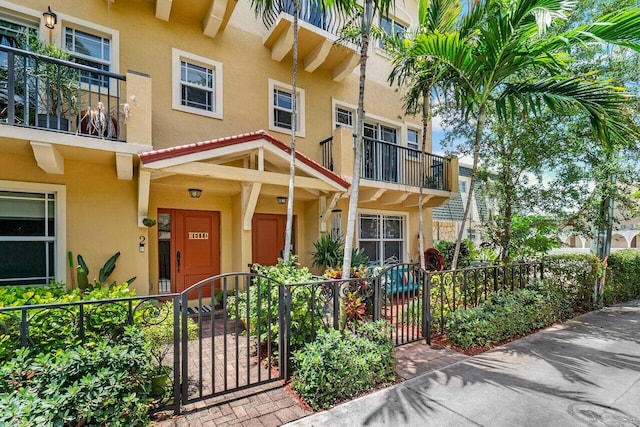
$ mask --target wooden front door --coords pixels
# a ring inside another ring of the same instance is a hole
[[[207,278],[220,274],[220,219],[219,212],[209,211],[161,210],[160,213],[170,213],[171,229],[171,250],[170,259],[172,267],[171,276],[171,292],[181,292],[196,283]],[[211,297],[211,290],[207,287],[203,287],[203,297]]]
[[[276,265],[278,258],[283,256],[285,243],[286,215],[270,214],[254,214],[252,222],[252,262],[264,265]],[[295,229],[295,217],[294,219],[294,231]],[[295,237],[291,238],[295,243]]]

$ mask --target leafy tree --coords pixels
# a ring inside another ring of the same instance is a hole
[[[509,233],[509,242],[507,248],[503,247],[505,236],[505,220],[499,216],[489,221],[487,225],[487,239],[501,250],[500,254],[503,262],[507,262],[512,259],[519,259],[523,260],[533,256],[542,255],[548,253],[551,249],[559,247],[561,243],[558,237],[558,227],[556,219],[544,216],[536,215],[529,215],[523,216],[515,214],[511,216],[511,222],[506,228]],[[507,255],[504,251],[508,251]]]
[[[469,214],[477,172],[482,139],[487,123],[489,108],[494,108],[499,121],[541,114],[544,106],[550,111],[586,115],[595,137],[606,146],[625,143],[629,137],[635,138],[637,133],[630,124],[626,112],[626,106],[631,97],[630,93],[591,73],[569,75],[569,65],[572,60],[571,47],[582,44],[605,42],[622,45],[636,50],[640,49],[640,10],[634,9],[606,15],[594,23],[580,25],[574,29],[556,34],[547,32],[550,26],[566,20],[567,15],[576,7],[574,2],[560,0],[485,0],[471,5],[468,14],[459,31],[443,34],[418,35],[407,51],[416,58],[436,59],[446,63],[449,70],[445,82],[457,106],[466,120],[474,116],[473,165],[469,195],[463,217],[463,223]],[[456,254],[452,263],[455,269],[462,237],[462,229],[456,243]],[[475,32],[473,38],[467,41],[469,23]]]

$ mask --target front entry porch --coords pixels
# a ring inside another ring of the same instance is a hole
[[[218,224],[217,247],[206,247],[207,252],[218,258],[217,271],[247,271],[254,262],[271,266],[283,255],[286,206],[282,201],[288,193],[290,151],[288,146],[263,131],[150,152],[140,155],[141,166],[139,184],[138,211],[139,223],[146,217],[158,221],[157,239],[152,229],[149,239],[149,249],[151,292],[175,292],[186,287],[197,279],[215,275],[201,276],[199,271],[178,273],[178,255],[181,269],[192,260],[186,253],[188,244],[203,245],[202,239],[188,239],[187,231],[196,233],[203,230],[181,230],[182,236],[176,237],[179,212],[216,212],[218,216],[214,222]],[[331,212],[350,186],[348,182],[301,153],[297,153],[294,201],[294,251],[301,255],[301,263],[309,265],[312,242],[330,227]]]

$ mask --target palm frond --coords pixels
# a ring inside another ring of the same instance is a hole
[[[495,101],[496,109],[501,119],[512,117],[516,114],[532,115],[539,115],[544,104],[550,111],[564,114],[569,113],[585,113],[589,118],[592,129],[595,135],[605,146],[620,145],[626,145],[639,138],[638,131],[628,116],[627,109],[629,102],[633,99],[633,95],[624,88],[613,86],[609,80],[595,78],[590,74],[576,77],[557,77],[547,78],[534,82],[524,82],[505,85],[501,94]]]

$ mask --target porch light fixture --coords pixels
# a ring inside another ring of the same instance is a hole
[[[193,188],[189,188],[188,191],[191,198],[200,198],[202,193],[202,189]]]
[[[48,10],[43,13],[45,27],[52,30],[54,29],[56,24],[57,24],[57,14],[53,13],[50,7],[51,6],[48,6]]]
[[[287,203],[287,197],[279,196],[281,197],[277,197],[277,203],[281,205],[283,205]]]

